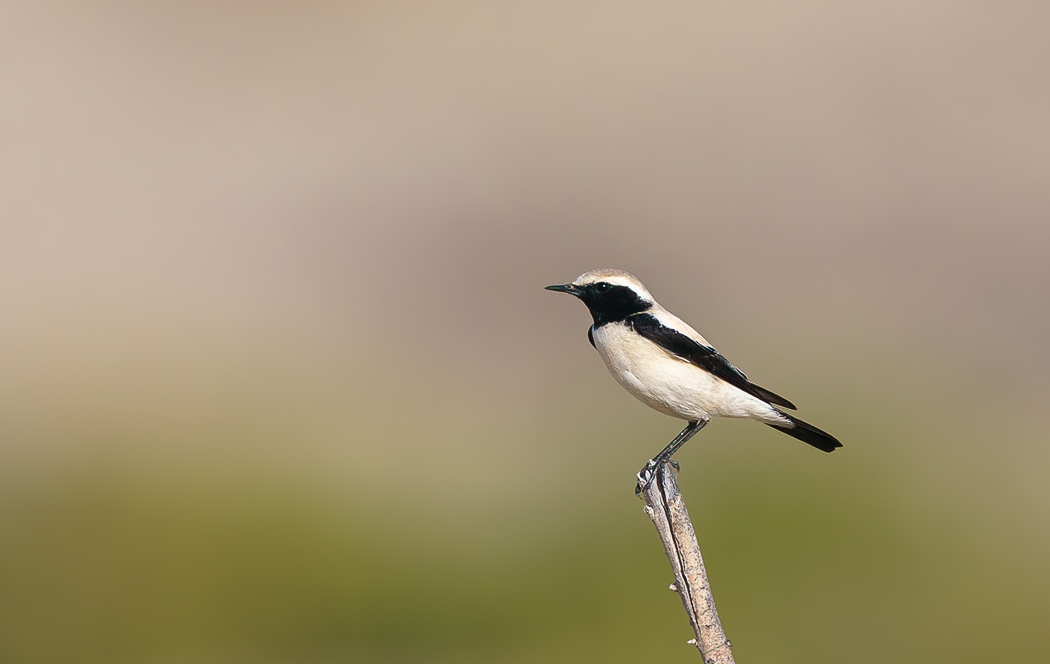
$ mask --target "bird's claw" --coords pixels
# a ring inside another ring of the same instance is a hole
[[[638,481],[635,491],[636,496],[649,487],[651,483],[655,480],[659,466],[665,463],[671,465],[676,472],[681,469],[677,461],[670,459],[659,461],[655,459],[650,459],[648,463],[637,474]]]
[[[637,474],[638,481],[636,485],[635,494],[639,495],[643,490],[647,489],[655,478],[658,466],[656,460],[650,459],[648,463]]]

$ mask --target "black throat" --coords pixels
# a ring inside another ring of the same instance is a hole
[[[649,310],[653,303],[643,298],[632,289],[626,286],[602,283],[584,286],[580,298],[587,306],[592,316],[594,323],[594,328],[598,328],[606,324],[623,321],[631,315]]]

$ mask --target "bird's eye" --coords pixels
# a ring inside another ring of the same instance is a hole
[[[603,292],[609,289],[609,284],[605,282],[600,282],[595,285],[595,289],[599,292]]]

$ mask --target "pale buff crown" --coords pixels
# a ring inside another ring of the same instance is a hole
[[[712,346],[702,335],[684,321],[669,312],[660,305],[637,277],[623,270],[603,268],[590,271],[581,275],[573,283],[578,286],[582,286],[603,281],[613,284],[627,286],[654,305],[648,312],[658,319],[662,324],[678,331],[705,346]]]
[[[633,275],[623,270],[607,268],[603,268],[589,271],[579,276],[573,283],[577,287],[604,281],[611,284],[626,286],[630,288],[650,302],[656,301],[639,279]]]

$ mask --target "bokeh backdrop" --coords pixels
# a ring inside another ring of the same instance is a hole
[[[598,266],[628,269],[755,380],[799,403],[801,416],[839,435],[846,448],[828,456],[754,423],[717,421],[680,452],[680,479],[703,545],[719,610],[740,662],[940,662],[1041,661],[1050,647],[1050,451],[1046,427],[1050,364],[1050,9],[1046,2],[906,0],[877,2],[241,2],[4,2],[0,21],[0,660],[12,663],[559,662],[698,661],[660,544],[633,491],[633,474],[681,425],[644,407],[616,386],[585,339],[589,318],[577,301],[541,290]]]

